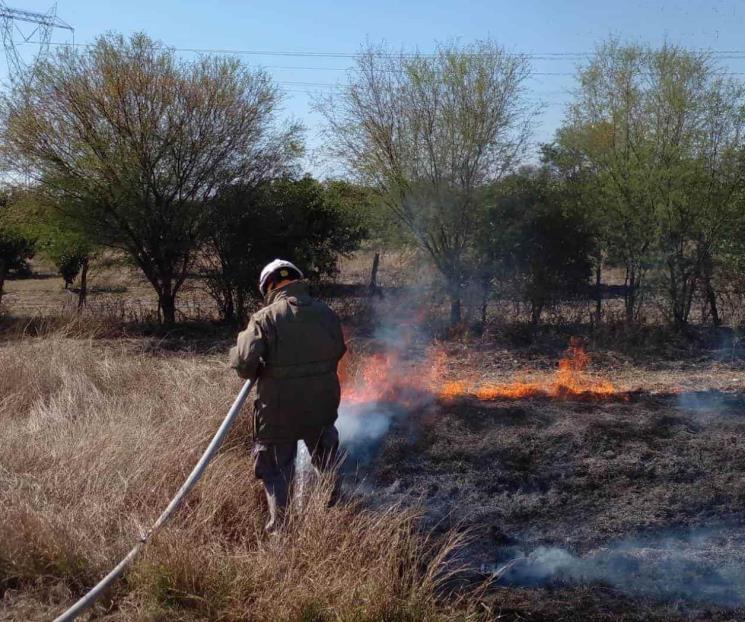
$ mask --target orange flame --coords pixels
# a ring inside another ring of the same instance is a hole
[[[444,378],[449,367],[447,354],[443,349],[437,349],[423,361],[410,361],[397,352],[378,353],[355,360],[355,369],[350,373],[350,361],[345,359],[340,370],[343,402],[349,404],[360,404],[387,401],[412,406],[426,394],[449,400],[465,397],[474,397],[481,400],[516,399],[543,397],[570,399],[575,397],[602,399],[618,392],[612,383],[589,374],[587,369],[590,359],[579,340],[573,339],[565,356],[560,360],[553,378],[540,382],[517,381],[499,384],[474,381],[467,378],[448,380]]]

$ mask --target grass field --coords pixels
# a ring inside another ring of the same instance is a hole
[[[229,405],[240,383],[226,372],[222,357],[184,354],[153,354],[144,342],[101,342],[52,335],[4,342],[0,348],[3,433],[0,437],[0,574],[4,619],[47,619],[108,571],[155,519],[192,467]],[[223,450],[176,519],[153,543],[111,595],[117,599],[114,612],[104,600],[97,615],[124,620],[221,619],[225,620],[438,619],[448,609],[435,601],[436,587],[450,572],[443,560],[454,541],[429,542],[415,531],[415,509],[399,508],[374,514],[351,501],[327,511],[323,502],[323,483],[312,493],[286,536],[270,541],[263,536],[263,494],[251,477],[247,417],[232,432]]]
[[[617,392],[607,399],[559,399],[481,400],[470,394],[444,400],[430,386],[431,398],[399,411],[369,461],[346,478],[345,502],[331,509],[324,508],[324,482],[315,482],[284,536],[269,540],[262,534],[264,499],[251,473],[249,416],[242,416],[214,463],[175,518],[96,609],[94,619],[121,620],[487,620],[740,620],[745,618],[745,492],[745,361],[740,350],[719,340],[675,341],[651,330],[628,339],[615,335],[588,341],[592,374],[612,382]],[[10,282],[5,306],[15,318],[5,319],[0,336],[0,620],[49,620],[106,573],[159,514],[207,444],[241,384],[224,365],[232,331],[215,327],[156,334],[91,310],[81,319],[59,316],[60,279],[44,278]],[[528,343],[514,326],[436,344],[446,360],[437,370],[436,382],[507,383],[516,379],[539,382],[552,376],[570,335],[553,329]],[[356,327],[350,341],[352,362],[381,347],[381,335]],[[125,298],[147,288],[112,272],[99,295]],[[366,258],[348,269],[358,282],[365,282]],[[34,300],[49,318],[29,321]],[[411,383],[403,369],[393,369],[397,382]]]

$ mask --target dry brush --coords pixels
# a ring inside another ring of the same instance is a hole
[[[0,619],[49,619],[96,582],[130,547],[138,534],[149,526],[183,480],[214,432],[237,390],[239,382],[228,374],[220,357],[154,353],[144,340],[103,341],[57,334],[6,341],[0,345],[0,531]],[[455,606],[464,620],[474,614],[471,604],[443,600],[443,583],[450,576],[455,536],[438,542],[418,532],[416,513],[400,508],[372,511],[351,500],[328,510],[324,503],[324,482],[318,482],[284,536],[268,540],[263,534],[263,496],[251,475],[249,417],[243,416],[207,473],[170,525],[153,539],[143,555],[96,611],[111,620],[420,620],[453,619]]]

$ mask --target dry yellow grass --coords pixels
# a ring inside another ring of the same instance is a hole
[[[149,527],[186,476],[220,422],[240,386],[220,358],[188,355],[154,355],[136,342],[107,342],[70,337],[69,333],[4,341],[0,350],[0,620],[51,619],[97,581],[130,548],[140,531]],[[251,476],[248,417],[243,416],[203,479],[170,524],[150,542],[144,554],[94,611],[100,620],[426,620],[470,618],[474,610],[463,601],[443,603],[441,585],[450,572],[450,553],[456,541],[434,542],[417,532],[415,513],[398,508],[371,511],[349,501],[329,510],[324,505],[324,482],[318,483],[284,535],[272,540],[263,536],[263,495]]]
[[[88,277],[88,295],[85,315],[89,317],[106,318],[135,322],[157,322],[157,295],[138,268],[124,264],[120,253],[108,252],[93,261]],[[9,278],[5,283],[2,304],[6,312],[16,317],[46,317],[75,314],[78,302],[76,289],[65,289],[63,280],[54,267],[38,257],[30,261],[33,272],[33,278]],[[196,278],[186,281],[179,294],[179,321],[217,318],[216,308],[201,279]],[[80,284],[76,280],[75,287]]]

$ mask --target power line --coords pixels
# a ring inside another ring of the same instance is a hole
[[[345,52],[281,51],[217,48],[182,48],[170,46],[165,46],[174,52],[187,53],[239,55],[292,56],[298,57],[358,59],[359,55]],[[336,83],[313,81],[300,81],[286,80],[277,82],[281,85],[297,87],[308,87],[308,89],[284,89],[288,92],[307,93],[310,88],[317,92],[325,92],[345,87],[343,83]],[[594,54],[587,52],[546,52],[523,54],[526,58],[553,60],[577,60],[581,58],[591,58]],[[252,64],[255,68],[268,69],[359,72],[354,66],[338,67],[296,66]],[[745,50],[710,50],[711,55],[723,55],[719,58],[729,58],[735,60],[745,60]],[[577,72],[542,72],[530,72],[529,76],[560,77],[575,77]],[[88,48],[96,45],[91,43],[50,42],[48,45],[59,47],[75,47]],[[745,72],[723,72],[716,72],[723,76],[743,76]],[[379,56],[395,58],[402,55],[384,53]],[[424,53],[420,56],[435,56],[430,53]],[[411,57],[416,54],[401,54]],[[396,71],[388,68],[382,71]]]
[[[242,55],[289,57],[312,58],[334,58],[355,59],[360,57],[361,53],[316,51],[263,50],[219,48],[182,48],[171,46],[165,46],[176,52]],[[521,56],[531,59],[548,60],[559,60],[591,58],[595,56],[595,52],[515,52],[514,55]],[[708,54],[721,59],[738,60],[745,60],[745,50],[720,50],[698,49],[698,52]],[[374,55],[385,58],[414,57],[435,57],[438,53],[428,52],[374,52]],[[95,45],[90,43],[68,43],[61,42],[50,44],[60,46],[89,47]],[[481,56],[486,54],[471,53],[467,56]],[[326,69],[324,68],[308,68],[312,69]]]
[[[301,87],[305,86],[314,89],[343,89],[347,87],[347,84],[342,83],[309,82],[286,80],[275,81],[275,83],[284,86]],[[564,90],[555,90],[549,91],[529,90],[532,95],[547,96],[567,95],[571,94]]]
[[[226,48],[182,48],[170,46],[165,46],[174,52],[207,54],[285,56],[356,59],[360,54],[336,52],[300,52],[234,49]],[[261,69],[269,69],[309,71],[332,71],[359,72],[355,66],[335,67],[270,65],[255,63],[251,66]],[[544,52],[546,53],[521,54],[527,58],[537,60],[579,60],[579,58],[592,58],[595,54],[587,52]],[[716,57],[720,60],[745,60],[745,50],[724,50],[720,51],[707,51],[713,55],[723,55]],[[536,71],[530,72],[530,76],[559,77],[571,77],[576,76],[576,72],[564,71]],[[64,47],[82,47],[87,48],[96,45],[91,43],[50,42],[49,46]],[[745,72],[731,71],[719,71],[717,75],[728,76],[743,76]],[[392,58],[399,56],[394,54],[382,54],[379,56]],[[378,71],[389,72],[394,72],[398,70],[382,68]],[[429,53],[425,53],[420,56],[430,57],[435,55]],[[331,83],[314,83],[314,85],[323,86]],[[408,57],[413,57],[415,53],[402,55]]]
[[[333,71],[340,71],[355,72],[359,70],[354,67],[319,67],[297,66],[285,66],[269,65],[255,64],[254,67],[262,69],[302,70],[315,70],[322,71],[326,70]],[[576,76],[576,72],[530,72],[530,76]],[[718,75],[745,75],[745,72],[717,72]]]

